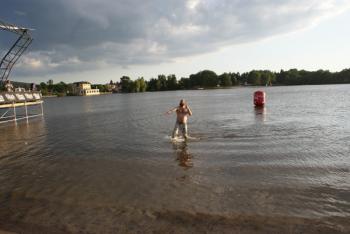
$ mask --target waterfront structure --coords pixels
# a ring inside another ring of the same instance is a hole
[[[16,124],[18,120],[24,119],[28,120],[33,117],[39,116],[43,116],[43,102],[41,92],[32,91],[27,91],[23,88],[17,88],[15,89],[8,78],[12,69],[15,64],[31,43],[33,39],[29,33],[31,29],[21,27],[0,21],[0,30],[4,30],[18,35],[18,38],[1,60],[0,63],[0,79],[1,85],[7,92],[0,92],[0,123],[15,122]],[[35,107],[39,107],[39,111]]]
[[[24,88],[20,87],[16,88],[15,87],[15,92],[25,92],[26,90]]]
[[[11,83],[10,80],[6,80],[4,86],[5,90],[9,92],[12,92],[14,87]]]
[[[2,30],[10,32],[18,35],[19,37],[18,38],[9,50],[5,55],[0,62],[0,78],[2,82],[6,82],[14,65],[29,46],[33,40],[30,34],[29,33],[30,29],[25,28],[16,26],[16,25],[11,24],[0,21],[0,30]]]
[[[84,96],[99,95],[100,93],[99,89],[92,89],[91,87],[91,83],[84,81],[80,82],[77,82],[73,83],[73,90],[72,90],[74,95],[80,96]]]
[[[32,91],[25,91],[23,92],[0,92],[0,124],[10,122],[16,122],[19,120],[25,119],[28,122],[30,118],[39,116],[43,116],[43,103],[42,96],[40,92]],[[34,107],[39,106],[39,109]]]

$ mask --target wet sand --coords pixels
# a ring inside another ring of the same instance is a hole
[[[187,211],[175,210],[162,210],[164,211],[138,209],[137,207],[95,206],[81,206],[74,204],[63,204],[60,202],[48,202],[47,200],[29,199],[20,199],[12,198],[10,203],[4,204],[0,213],[0,228],[4,233],[8,232],[19,233],[71,233],[350,233],[350,223],[348,218],[344,217],[329,217],[321,219],[312,219],[297,217],[274,216],[274,217],[256,215],[240,214],[219,214],[199,213]]]

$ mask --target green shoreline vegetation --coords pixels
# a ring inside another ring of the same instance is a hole
[[[113,91],[128,93],[147,92],[177,90],[208,89],[219,88],[228,88],[234,86],[243,86],[250,85],[255,86],[278,85],[309,85],[332,84],[350,84],[350,69],[345,69],[339,72],[331,72],[327,70],[309,71],[303,70],[291,69],[287,71],[274,72],[267,70],[253,70],[249,72],[241,73],[224,73],[218,76],[214,71],[204,70],[195,74],[191,74],[187,79],[183,77],[178,80],[175,75],[160,75],[156,78],[152,78],[147,82],[143,77],[133,80],[127,76],[120,77],[120,82],[113,83],[112,81],[108,84],[93,84],[91,87],[99,89],[101,93],[109,93]],[[72,95],[72,90],[73,84],[68,84],[61,82],[54,84],[51,79],[46,83],[42,82],[36,88],[41,91],[44,96],[66,96]],[[17,82],[13,82],[15,86],[26,88],[30,84]],[[118,87],[113,90],[112,87]]]

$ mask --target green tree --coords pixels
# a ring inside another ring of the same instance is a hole
[[[261,75],[259,71],[254,70],[250,72],[249,73],[247,78],[247,82],[252,85],[261,85]]]
[[[173,73],[172,75],[168,75],[167,78],[167,89],[170,90],[176,90],[178,87],[178,85],[176,77]]]
[[[239,85],[240,75],[239,73],[230,73],[231,81],[232,85]]]
[[[126,76],[124,76],[120,78],[120,80],[122,92],[129,92],[132,81],[131,81],[130,77]]]
[[[191,89],[192,87],[192,86],[191,82],[189,78],[181,78],[179,82],[178,87],[181,89]]]
[[[42,95],[48,95],[48,85],[46,83],[42,82],[41,82],[39,86],[40,92],[41,90]]]
[[[291,70],[287,71],[286,78],[286,84],[291,85],[298,85],[302,84],[301,79],[299,79],[300,77],[299,71],[296,69],[289,69]]]
[[[129,84],[128,91],[129,93],[133,93],[136,92],[136,82],[130,81]]]
[[[244,85],[248,84],[248,80],[249,72],[244,72],[246,73],[242,73],[239,78],[238,81],[240,85]]]
[[[158,80],[154,78],[151,78],[147,83],[147,90],[150,91],[158,91],[157,87],[158,89],[157,84]]]
[[[194,74],[190,75],[190,81],[194,88],[203,87],[215,87],[219,84],[219,80],[218,77],[215,72],[208,70],[203,70],[205,71],[201,71],[196,74]]]
[[[159,89],[157,90],[163,91],[168,90],[167,84],[167,80],[165,75],[158,75],[158,81],[159,81],[157,85],[158,87],[159,85]]]
[[[336,82],[339,83],[350,83],[350,69],[345,69],[340,72],[334,74]]]
[[[223,73],[223,74],[219,76],[219,82],[220,86],[227,87],[228,87],[232,86],[232,82],[231,75],[228,73]]]
[[[135,92],[140,92],[140,88],[141,86],[140,81],[138,78],[137,81],[136,79],[134,83],[135,87]]]
[[[266,71],[260,71],[261,77],[261,85],[270,85],[275,82],[276,76],[275,78],[275,74],[268,70],[264,70]]]
[[[143,77],[141,77],[140,79],[139,77],[140,88],[140,92],[145,92],[147,89],[147,85]]]

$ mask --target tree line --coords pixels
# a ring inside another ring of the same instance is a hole
[[[133,92],[156,91],[179,90],[193,89],[210,88],[222,88],[236,86],[252,85],[256,86],[275,85],[306,85],[329,84],[343,84],[350,83],[350,69],[345,69],[339,72],[331,72],[327,70],[309,71],[303,70],[291,69],[287,71],[274,72],[267,70],[253,70],[249,72],[241,73],[225,73],[218,75],[213,71],[207,70],[201,71],[195,74],[191,74],[188,78],[181,78],[178,80],[175,75],[160,75],[156,78],[152,78],[148,81],[146,81],[142,78],[132,81],[128,76],[123,76],[120,83],[122,92]]]
[[[98,88],[102,92],[111,92],[111,85],[115,86],[119,92],[129,93],[136,92],[178,90],[210,88],[225,88],[235,86],[239,86],[252,85],[256,86],[275,85],[306,85],[329,84],[350,84],[350,69],[345,69],[339,72],[331,72],[327,70],[309,71],[303,70],[291,69],[286,71],[282,70],[278,72],[274,72],[267,70],[253,70],[249,72],[239,73],[225,73],[218,75],[213,71],[209,70],[204,70],[192,75],[188,77],[183,77],[179,79],[174,75],[160,75],[156,78],[152,78],[147,81],[142,77],[134,80],[127,76],[121,77],[119,82],[113,83],[112,81],[108,84],[94,84],[91,88]],[[41,91],[43,95],[71,95],[73,84],[68,84],[61,82],[54,84],[52,80],[46,82],[42,82],[36,88]],[[0,90],[3,88],[0,83]],[[18,83],[23,85],[26,83]]]

